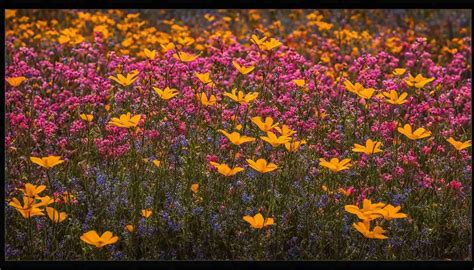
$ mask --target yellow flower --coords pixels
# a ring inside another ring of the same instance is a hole
[[[246,160],[250,167],[257,171],[261,173],[267,173],[275,170],[278,168],[276,164],[269,162],[271,163],[266,163],[268,162],[264,159],[259,159],[256,161],[250,159],[246,159]]]
[[[412,140],[423,139],[421,138],[429,137],[431,134],[431,132],[426,130],[423,128],[419,128],[412,132],[412,128],[411,125],[407,124],[405,124],[403,128],[401,127],[397,128],[398,132],[399,132],[407,137]]]
[[[290,152],[297,152],[299,150],[300,146],[306,144],[306,141],[304,140],[299,141],[295,140],[290,142],[285,143],[285,148]]]
[[[297,132],[291,129],[286,125],[282,125],[281,129],[280,127],[275,127],[275,129],[279,132],[281,136],[286,136],[288,137],[296,133]]]
[[[191,185],[191,190],[193,193],[197,193],[199,189],[199,184],[197,183]]]
[[[65,212],[60,212],[55,209],[51,207],[46,207],[46,211],[48,215],[49,218],[55,223],[59,223],[64,221],[68,216]]]
[[[210,73],[208,72],[206,73],[195,73],[196,77],[204,84],[207,85],[207,83],[210,87],[214,87],[215,86],[214,82],[210,79]]]
[[[268,133],[267,131],[267,136],[262,136],[260,137],[262,140],[267,142],[273,146],[271,147],[277,147],[280,145],[287,143],[292,139],[288,138],[290,137],[284,136],[277,137],[273,132],[269,131]]]
[[[399,76],[404,74],[406,71],[406,69],[402,68],[396,68],[393,72],[394,75],[399,75]]]
[[[360,222],[356,223],[353,223],[352,226],[364,236],[364,237],[372,239],[387,239],[388,237],[382,234],[386,232],[384,229],[379,226],[375,226],[373,231],[370,231],[370,223],[368,222]]]
[[[471,146],[471,140],[463,141],[465,142],[457,141],[451,137],[450,137],[446,140],[451,144],[458,150],[462,150]]]
[[[173,53],[173,58],[174,58],[183,62],[189,62],[193,61],[199,57],[199,55],[188,54],[188,53],[183,52]]]
[[[385,100],[386,102],[394,105],[398,105],[403,104],[407,102],[406,98],[408,94],[405,92],[403,93],[399,96],[397,92],[394,90],[389,91],[391,92],[383,92],[383,97],[384,95],[387,99]]]
[[[407,216],[407,214],[403,213],[399,213],[399,212],[401,208],[400,206],[394,207],[394,206],[389,204],[382,209],[381,210],[377,210],[377,212],[383,215],[384,219],[389,221],[393,219],[406,218]]]
[[[251,38],[251,42],[255,44],[260,47],[261,46],[262,46],[264,42],[267,38],[268,37],[264,37],[260,39],[255,35],[252,35]]]
[[[322,21],[316,21],[315,23],[317,26],[319,31],[331,30],[329,29],[331,29],[333,25]]]
[[[90,245],[92,245],[96,247],[97,248],[102,248],[103,246],[116,243],[119,239],[118,236],[113,236],[113,233],[109,231],[104,232],[99,238],[99,236],[95,230],[93,230],[83,234],[80,238],[81,240]]]
[[[175,48],[175,45],[173,43],[169,43],[165,45],[161,44],[160,45],[162,49],[162,52],[165,53]]]
[[[227,165],[223,163],[221,164],[214,162],[210,162],[210,164],[216,168],[220,174],[221,174],[227,177],[230,176],[232,176],[244,170],[244,168],[236,166],[237,167],[231,168]]]
[[[266,41],[262,44],[260,46],[261,49],[270,51],[271,50],[277,48],[283,44],[278,40],[273,38],[272,38],[268,41]]]
[[[233,131],[235,132],[230,133],[230,134],[223,130],[219,129],[218,132],[219,132],[226,136],[229,140],[229,141],[235,145],[240,145],[244,143],[249,142],[255,141],[255,138],[245,136],[241,136],[240,133]]]
[[[30,160],[34,163],[39,165],[47,169],[53,168],[55,166],[60,164],[64,162],[65,161],[60,159],[62,158],[59,156],[49,156],[47,157],[40,157],[42,158],[36,157],[30,157]]]
[[[299,87],[304,87],[305,85],[305,80],[301,79],[296,79],[291,81],[293,82],[293,83]]]
[[[136,127],[141,118],[141,115],[139,114],[132,117],[131,113],[129,112],[126,114],[122,114],[119,119],[115,117],[110,120],[112,121],[109,121],[109,124],[117,127],[126,128]]]
[[[111,76],[109,76],[109,79],[116,81],[116,82],[125,87],[130,85],[138,78],[139,72],[138,70],[134,70],[126,75],[126,78],[125,76],[121,74],[117,74],[117,77]]]
[[[424,87],[427,83],[432,82],[434,79],[434,77],[428,78],[423,77],[421,74],[419,74],[415,77],[413,77],[410,73],[409,76],[405,81],[408,86],[414,86],[419,89]]]
[[[156,56],[156,50],[151,50],[151,51],[146,48],[145,47],[144,52],[145,55],[148,59],[153,60],[154,60]]]
[[[168,100],[178,95],[178,91],[176,89],[172,89],[168,87],[167,87],[163,90],[159,88],[155,87],[153,87],[154,91],[157,93],[160,98],[164,100]]]
[[[201,103],[202,105],[207,106],[214,106],[216,104],[217,100],[216,96],[211,94],[209,98],[207,96],[205,93],[200,93],[196,94],[196,96]]]
[[[34,216],[40,216],[44,215],[43,210],[44,209],[37,208],[41,206],[35,203],[35,199],[27,197],[28,196],[23,196],[23,206],[17,198],[13,198],[9,203],[9,205],[13,207],[25,218],[30,218]]]
[[[243,91],[238,91],[238,93],[236,88],[234,88],[231,93],[227,92],[224,93],[224,95],[241,104],[246,104],[252,101],[258,97],[259,93],[257,92],[251,92],[246,94],[245,95]]]
[[[381,142],[373,141],[370,139],[368,139],[365,146],[358,144],[354,144],[354,148],[351,150],[354,152],[364,153],[368,155],[369,155],[381,152],[383,150],[380,150],[381,144],[382,146]]]
[[[6,78],[6,81],[13,87],[18,87],[25,79],[26,81],[26,77],[21,76],[19,77],[14,77]]]
[[[352,166],[350,163],[351,160],[349,159],[344,159],[340,161],[339,160],[338,158],[332,158],[329,162],[324,159],[325,158],[320,158],[320,166],[325,167],[329,169],[333,172],[337,172],[348,169]]]
[[[297,86],[301,88],[302,88],[302,90],[306,92],[309,91],[308,87],[307,87],[304,79],[296,79],[291,81]]]
[[[134,232],[135,228],[132,224],[129,224],[125,226],[128,231],[130,232]]]
[[[349,213],[357,215],[358,218],[365,221],[369,221],[384,216],[378,211],[382,210],[382,208],[386,205],[383,203],[376,203],[372,204],[370,199],[364,199],[363,201],[363,205],[362,209],[359,209],[359,207],[355,205],[346,205],[345,207],[345,211],[349,212]]]
[[[149,218],[153,213],[154,212],[150,209],[142,209],[141,211],[141,215],[145,218]]]
[[[257,125],[261,131],[265,132],[269,132],[270,131],[274,128],[278,126],[278,123],[275,123],[274,125],[272,117],[267,117],[265,118],[265,122],[263,122],[261,117],[258,116],[256,117],[251,118],[251,121]]]
[[[241,74],[245,75],[249,73],[254,70],[255,67],[253,66],[249,66],[247,67],[241,66],[235,61],[232,62],[234,66]]]
[[[254,216],[253,217],[248,215],[244,216],[243,219],[245,221],[250,224],[251,228],[257,229],[261,229],[267,226],[269,226],[275,224],[273,218],[268,218],[264,219],[262,215],[259,213]]]
[[[160,160],[156,160],[156,159],[152,161],[154,165],[158,168],[161,166],[161,161]]]
[[[80,118],[85,121],[91,122],[93,120],[94,116],[91,114],[80,114]]]
[[[40,207],[49,205],[53,203],[54,203],[54,199],[49,197],[50,196],[45,196],[43,197],[37,197],[37,199],[41,200],[39,201],[41,202],[35,203],[37,207]]]
[[[345,86],[347,90],[356,94],[362,98],[366,99],[370,99],[371,98],[375,91],[375,89],[371,88],[364,88],[361,84],[357,83],[354,85],[349,81],[347,79],[344,83]]]
[[[20,189],[23,193],[26,196],[30,198],[35,198],[39,197],[39,193],[43,192],[46,188],[46,186],[45,185],[41,185],[37,186],[30,183],[26,183],[24,189]]]

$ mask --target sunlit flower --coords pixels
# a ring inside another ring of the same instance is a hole
[[[383,203],[374,203],[374,204],[368,199],[364,199],[363,202],[363,206],[361,210],[357,205],[347,205],[344,207],[346,211],[352,214],[356,214],[359,219],[367,221],[368,220],[372,220],[384,216],[378,211],[381,210],[386,205]]]
[[[394,206],[389,204],[382,209],[380,210],[375,210],[379,213],[383,215],[384,219],[389,221],[390,220],[395,219],[406,218],[407,216],[407,214],[403,213],[399,213],[399,212],[401,208],[400,206],[394,207]]]
[[[412,132],[412,128],[411,125],[407,124],[406,123],[402,129],[402,127],[398,127],[397,131],[404,135],[408,138],[412,140],[415,140],[425,138],[430,136],[431,134],[431,132],[426,130],[423,128],[419,128]]]
[[[109,76],[109,79],[111,79],[115,81],[121,85],[125,87],[130,85],[138,78],[139,72],[138,70],[134,70],[126,75],[126,78],[125,76],[121,74],[117,74],[117,77],[111,76]]]
[[[141,115],[139,114],[134,116],[133,117],[129,111],[127,114],[122,114],[119,119],[115,117],[110,120],[112,121],[109,121],[109,124],[117,127],[126,128],[136,127],[141,118]]]
[[[210,162],[211,165],[216,168],[219,173],[227,177],[230,176],[232,176],[244,170],[244,168],[236,166],[237,167],[231,168],[228,165],[223,163],[221,164],[214,162]]]
[[[43,197],[39,197],[35,198],[40,200],[40,202],[35,202],[35,204],[37,207],[41,207],[49,205],[55,202],[56,201],[52,198],[48,196],[44,196]]]
[[[151,162],[158,168],[161,166],[161,161],[156,159]]]
[[[23,206],[17,198],[13,198],[9,203],[9,205],[13,207],[25,218],[30,218],[34,216],[40,216],[44,215],[43,210],[43,209],[38,208],[41,206],[36,203],[34,198],[26,197],[28,196],[23,196]]]
[[[226,131],[220,129],[217,131],[221,133],[224,135],[228,138],[230,142],[236,145],[240,145],[244,143],[249,142],[255,141],[255,138],[245,136],[241,136],[240,133],[239,133],[235,131],[231,133],[227,133]]]
[[[89,122],[93,121],[94,116],[91,114],[80,114],[80,118],[85,121]]]
[[[60,164],[64,162],[64,161],[63,159],[62,161],[60,156],[48,156],[46,157],[40,157],[42,158],[36,157],[30,157],[30,160],[34,163],[43,167],[47,169],[53,168],[55,166]]]
[[[208,85],[211,87],[215,87],[215,86],[214,82],[210,79],[210,73],[208,72],[206,73],[195,73],[196,76],[203,84]]]
[[[199,189],[199,184],[197,183],[191,185],[191,190],[193,193],[197,193]]]
[[[253,117],[252,116],[251,121],[258,126],[260,130],[264,132],[268,132],[272,130],[274,128],[278,126],[278,123],[273,123],[273,118],[269,117],[266,117],[264,122],[263,122],[261,117],[257,116],[258,117]]]
[[[250,167],[257,171],[261,173],[267,173],[275,170],[278,168],[276,164],[270,162],[269,164],[265,159],[259,159],[256,161],[250,159],[246,159],[246,160]]]
[[[471,146],[471,140],[463,141],[465,142],[460,141],[456,141],[453,137],[449,137],[447,140],[450,144],[454,146],[458,151],[462,150]]]
[[[259,46],[261,49],[269,51],[276,48],[280,47],[283,44],[280,41],[274,38],[272,38],[269,40],[264,42]]]
[[[249,66],[247,67],[241,66],[235,61],[232,62],[234,66],[241,74],[245,75],[249,73],[254,70],[255,66]]]
[[[260,138],[264,141],[265,141],[274,147],[277,147],[283,144],[287,143],[292,139],[288,138],[290,137],[284,136],[277,137],[273,132],[269,131],[268,133],[267,131],[267,136],[261,136]]]
[[[149,218],[153,213],[154,212],[150,209],[142,209],[141,211],[141,215],[145,218]]]
[[[288,137],[294,134],[296,134],[296,131],[293,130],[286,125],[282,125],[281,128],[277,126],[277,127],[274,128],[279,132],[281,136],[286,136]]]
[[[128,224],[125,226],[127,230],[128,231],[131,233],[134,232],[135,228],[132,224]]]
[[[401,68],[396,68],[393,72],[394,75],[396,75],[400,76],[404,74],[405,74],[406,70],[407,69]]]
[[[275,224],[273,218],[268,218],[264,219],[262,215],[263,214],[257,213],[254,217],[247,215],[243,217],[243,220],[250,224],[251,228],[257,229],[261,229],[267,226],[269,226]]]
[[[49,218],[55,223],[59,223],[64,221],[68,216],[65,212],[60,212],[55,209],[51,207],[46,207],[46,211]]]
[[[408,86],[413,86],[419,89],[424,87],[427,83],[432,82],[434,79],[434,77],[428,78],[423,77],[421,74],[419,74],[415,77],[413,77],[410,73],[409,76],[405,81]]]
[[[340,161],[339,160],[338,158],[332,158],[329,162],[324,159],[325,158],[320,158],[320,166],[325,167],[329,169],[333,172],[337,172],[348,169],[353,165],[350,164],[351,160],[349,159],[344,159]]]
[[[236,88],[235,88],[233,89],[232,89],[231,93],[227,92],[224,93],[224,95],[241,104],[246,104],[252,101],[258,97],[259,93],[257,92],[251,92],[246,94],[245,95],[243,91],[238,91],[238,93]]]
[[[46,189],[46,187],[45,185],[41,185],[37,186],[30,183],[26,183],[24,189],[19,189],[23,192],[24,196],[25,196],[32,198],[36,198],[40,196],[38,195]]]
[[[386,102],[391,104],[398,105],[403,104],[407,102],[406,98],[408,94],[405,92],[400,95],[394,90],[389,91],[391,92],[385,92],[381,93],[388,99],[385,100]]]
[[[260,47],[260,46],[264,45],[263,44],[267,38],[268,37],[259,38],[255,35],[252,35],[251,38],[251,42],[255,44]]]
[[[118,236],[113,236],[113,233],[109,231],[104,232],[100,237],[94,229],[83,234],[80,238],[81,240],[90,245],[92,245],[96,247],[97,248],[102,248],[103,246],[116,243],[119,239]]]
[[[8,83],[9,84],[13,87],[18,87],[22,82],[26,80],[26,77],[21,76],[19,77],[14,77],[6,78],[6,80]]]
[[[170,43],[165,44],[167,45],[161,44],[160,45],[162,49],[162,52],[165,53],[169,51],[170,50],[174,49],[175,47],[174,43],[170,42]]]
[[[180,93],[175,89],[174,89],[167,87],[163,90],[159,88],[155,87],[153,87],[154,91],[157,93],[160,98],[164,100],[168,100],[174,97]]]
[[[196,55],[183,52],[178,52],[173,54],[173,58],[174,58],[183,62],[189,62],[193,61],[199,57],[199,55]]]
[[[373,95],[375,91],[375,89],[371,88],[364,88],[361,84],[357,83],[354,86],[350,81],[346,80],[344,83],[345,86],[347,90],[356,94],[360,97],[366,99],[370,99]]]
[[[145,56],[150,60],[154,60],[156,56],[156,50],[151,50],[151,51],[146,48],[145,47],[144,52]]]
[[[367,155],[369,155],[381,152],[383,150],[380,150],[381,144],[382,146],[381,142],[373,141],[370,139],[369,138],[366,142],[365,146],[358,144],[354,144],[354,148],[352,150],[353,152],[364,153]]]
[[[304,79],[294,79],[296,80],[292,80],[292,81],[294,84],[302,89],[304,90],[302,91],[308,91],[308,86],[307,88],[306,83]]]
[[[353,223],[352,226],[364,236],[364,237],[372,239],[387,239],[388,237],[382,234],[386,232],[383,228],[379,226],[375,226],[373,230],[374,231],[370,231],[370,223],[368,222],[356,222],[358,223]]]
[[[205,93],[200,93],[196,94],[196,96],[201,103],[202,105],[207,106],[214,106],[216,104],[217,100],[216,96],[211,94],[209,98],[207,96]]]
[[[306,144],[306,140],[300,140],[302,141],[295,140],[285,143],[285,148],[290,152],[297,152],[302,145]]]

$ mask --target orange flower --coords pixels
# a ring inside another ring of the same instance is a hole
[[[261,173],[267,173],[275,170],[278,168],[276,164],[270,162],[269,164],[265,159],[259,159],[256,161],[250,159],[246,159],[247,162],[251,168]]]
[[[112,232],[108,231],[104,232],[99,238],[99,236],[95,230],[93,230],[83,234],[80,238],[81,240],[90,245],[92,245],[96,247],[97,248],[102,248],[103,246],[116,243],[119,239],[118,236],[113,236]]]
[[[408,138],[412,140],[416,140],[424,138],[431,136],[431,132],[426,130],[423,128],[419,128],[412,132],[412,128],[411,125],[407,124],[405,124],[403,128],[401,127],[400,127],[396,130],[399,130],[397,131],[404,135]]]
[[[349,169],[351,165],[350,162],[352,160],[348,159],[344,159],[340,161],[339,160],[338,158],[332,158],[329,162],[324,159],[325,158],[320,158],[320,166],[325,167],[329,169],[334,172],[338,172],[344,170]]]
[[[47,157],[40,157],[42,158],[36,157],[30,157],[30,160],[34,163],[39,165],[47,169],[53,168],[55,166],[60,164],[64,162],[65,161],[60,159],[62,158],[59,156],[49,156]]]
[[[146,218],[149,218],[153,213],[154,212],[150,209],[142,209],[141,211],[141,215]]]
[[[272,218],[268,218],[264,219],[262,215],[262,214],[259,213],[254,216],[253,217],[248,215],[244,216],[243,219],[245,221],[249,223],[252,228],[257,229],[261,229],[267,226],[274,225],[274,219]]]
[[[220,174],[221,174],[227,177],[232,176],[244,170],[244,168],[236,166],[237,167],[231,168],[228,165],[223,163],[221,164],[214,162],[210,162],[210,164],[216,168]]]

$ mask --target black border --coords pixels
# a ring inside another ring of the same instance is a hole
[[[207,8],[211,9],[224,8],[238,8],[242,9],[251,8],[317,8],[322,9],[326,8],[393,9],[470,9],[472,14],[472,6],[473,0],[323,0],[244,0],[237,1],[227,0],[126,0],[107,1],[103,0],[68,0],[0,0],[1,9],[0,13],[1,31],[0,37],[2,49],[5,53],[4,41],[5,37],[5,9],[28,9],[32,8],[51,9],[154,9],[163,8],[174,9],[178,8],[195,9]],[[471,261],[267,261],[149,261],[91,262],[83,261],[67,262],[63,261],[57,262],[5,261],[5,250],[4,241],[5,237],[4,224],[5,212],[4,181],[0,186],[2,208],[0,206],[0,270],[7,269],[98,269],[217,269],[353,269],[474,269],[474,265],[471,257]],[[0,130],[3,154],[0,159],[5,165],[5,98],[4,93],[0,95],[1,107]],[[5,78],[5,63],[3,59],[1,66],[2,78]],[[5,80],[1,79],[0,86],[4,89]],[[2,175],[5,176],[5,167],[1,166]],[[471,244],[471,256],[474,254],[474,248]],[[471,114],[474,109],[471,105]]]

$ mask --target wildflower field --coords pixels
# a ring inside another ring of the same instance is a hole
[[[471,11],[465,10],[21,10],[6,10],[5,65],[5,171],[5,248],[7,260],[471,260],[472,137],[471,98]]]

